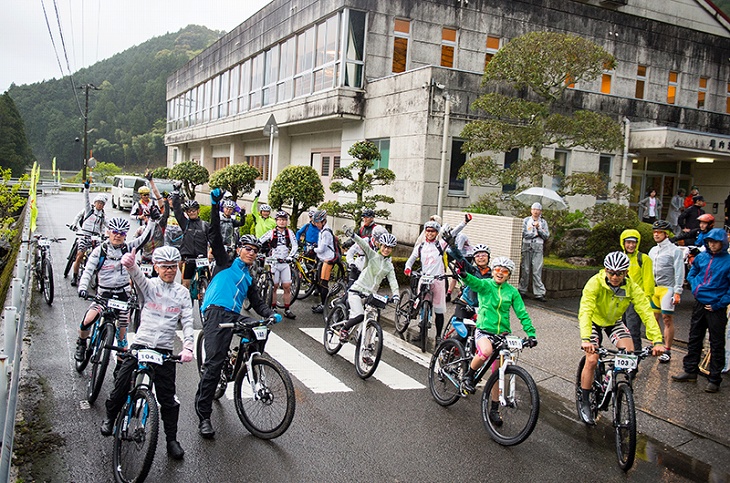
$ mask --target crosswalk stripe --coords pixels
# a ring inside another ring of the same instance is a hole
[[[393,389],[405,390],[406,389],[422,389],[426,387],[414,379],[398,370],[381,360],[375,372],[372,377],[380,381]],[[353,364],[355,353],[355,344],[345,344],[338,353],[338,355]],[[300,330],[317,341],[321,342],[323,338],[324,328],[300,328]]]

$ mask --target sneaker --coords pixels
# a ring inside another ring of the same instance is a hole
[[[469,378],[470,377],[466,377],[461,380],[460,387],[460,392],[464,395],[475,394],[476,390],[474,386],[473,379]]]
[[[215,435],[215,431],[210,420],[211,419],[202,419],[199,424],[199,433],[203,438],[208,439],[212,439]]]
[[[543,296],[538,296],[540,297],[535,297],[535,300],[540,302],[545,303],[547,302],[546,298]]]
[[[79,338],[77,340],[77,344],[74,357],[77,362],[83,362],[86,356],[87,340]]]
[[[74,274],[72,278],[71,285],[71,286],[76,287],[78,284],[78,274]]]
[[[713,383],[714,382],[709,382],[705,388],[704,391],[708,393],[717,393],[719,390],[719,384]]]
[[[503,422],[503,421],[499,413],[499,412],[498,408],[496,408],[492,407],[489,412],[488,415],[489,419],[493,425],[498,427],[502,426]]]
[[[682,372],[681,374],[675,375],[672,376],[672,380],[678,382],[696,382],[697,380],[697,374],[688,373],[686,372]]]
[[[669,363],[671,359],[671,352],[669,351],[667,351],[663,353],[658,359],[660,363]]]
[[[284,316],[289,319],[296,319],[296,315],[288,308],[284,310]]]
[[[319,305],[312,307],[312,312],[316,314],[324,313],[323,312],[323,306],[324,305],[320,304]]]
[[[347,343],[349,339],[349,333],[347,329],[341,329],[339,333],[340,335],[340,342],[343,343]]]
[[[185,453],[179,442],[175,440],[167,441],[167,452],[169,457],[176,460],[180,460],[183,459]]]
[[[113,429],[114,421],[110,418],[105,418],[102,422],[100,429],[101,434],[106,437],[111,436]]]

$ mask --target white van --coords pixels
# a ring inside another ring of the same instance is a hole
[[[138,180],[142,180],[144,183],[144,179],[136,176],[129,176],[119,175],[114,177],[114,179],[111,190],[111,199],[112,207],[121,209],[130,210],[133,205],[134,201],[133,197],[135,184]]]

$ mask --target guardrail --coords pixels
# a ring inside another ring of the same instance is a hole
[[[53,181],[47,181],[39,180],[37,187],[37,192],[44,196],[49,193],[54,194],[63,189],[75,189],[80,191],[83,187],[83,183],[73,183]],[[91,183],[91,191],[109,191],[113,185],[107,183]],[[29,181],[24,181],[22,184],[27,184],[28,188],[21,188],[20,192],[27,194],[30,185]],[[9,185],[14,185],[21,184],[20,180],[18,179],[10,179],[8,182]]]

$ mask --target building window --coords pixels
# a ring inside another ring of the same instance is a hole
[[[519,160],[519,148],[515,148],[510,151],[505,153],[504,158],[504,170],[508,169],[515,163]],[[513,192],[516,188],[516,184],[504,184],[502,187],[502,192]]]
[[[260,180],[268,180],[268,175],[269,155],[255,155],[251,156],[245,156],[245,161],[248,165],[253,167],[259,170],[260,175],[255,179]]]
[[[606,94],[611,94],[611,88],[613,71],[612,69],[608,69],[607,65],[604,65],[604,72],[602,76],[600,92]]]
[[[365,16],[365,12],[353,10],[348,10],[348,25],[346,55],[346,66],[344,74],[344,86],[362,88],[362,83],[364,60]]]
[[[500,48],[500,37],[488,35],[486,41],[486,50],[484,67],[486,68],[489,63]]]
[[[392,73],[401,73],[407,71],[408,55],[408,46],[410,34],[410,21],[403,19],[395,19],[394,34],[394,43],[392,67]]]
[[[217,171],[226,167],[230,165],[230,157],[215,157],[213,158],[214,164],[214,171]]]
[[[699,77],[698,91],[697,108],[702,110],[705,106],[708,87],[708,77]]]
[[[375,160],[373,165],[373,169],[385,168],[389,168],[389,162],[390,140],[389,138],[384,138],[382,139],[377,139],[371,140],[377,147],[379,151],[381,156],[380,160]]]
[[[339,54],[339,46],[338,17],[334,16],[317,25],[316,54],[315,69],[313,73],[313,91],[315,92],[332,88],[336,85],[337,74]]]
[[[674,71],[670,71],[668,77],[667,103],[672,105],[676,103],[677,88],[678,82],[678,73]]]
[[[292,37],[280,45],[279,68],[279,77],[277,87],[277,102],[283,102],[292,98],[292,90],[296,51],[295,47],[296,43],[296,38]]]
[[[261,107],[262,103],[262,89],[264,77],[264,54],[262,53],[251,59],[251,88],[249,96],[250,101],[249,108],[254,109]]]
[[[567,172],[567,168],[569,153],[568,151],[556,150],[554,155],[555,157],[556,164],[552,179],[552,189],[556,191],[561,189],[563,180]]]
[[[311,73],[314,63],[314,43],[315,37],[314,32],[314,28],[310,28],[297,36],[296,74],[294,80],[294,97],[309,95],[311,92]]]
[[[329,153],[320,153],[321,166],[320,170],[321,176],[326,177],[331,177],[336,169],[340,168],[341,157],[339,154]]]
[[[451,158],[449,178],[448,192],[456,194],[464,194],[466,191],[465,179],[459,178],[458,175],[459,171],[466,161],[467,157],[466,153],[462,152],[463,141],[459,140],[452,140],[451,153]]]
[[[635,93],[635,99],[645,99],[646,74],[647,70],[647,66],[639,64],[637,68],[637,75]]]
[[[456,29],[448,28],[443,28],[442,31],[441,54],[441,61],[440,65],[445,67],[452,68],[454,67],[454,56],[456,44]]]
[[[228,115],[234,115],[238,113],[238,91],[240,84],[239,80],[240,72],[240,64],[232,68],[230,72],[230,84],[227,102]]]
[[[726,108],[726,113],[730,113],[730,81],[727,85],[727,89]]]
[[[243,113],[249,110],[249,98],[251,75],[250,69],[251,63],[250,61],[246,61],[241,66],[241,71],[239,92],[238,105],[239,112]]]
[[[264,71],[262,97],[262,103],[264,106],[272,104],[276,102],[276,83],[278,79],[279,59],[279,46],[277,45],[264,53]]]
[[[605,179],[606,185],[605,184],[606,193],[608,193],[610,186],[612,170],[613,155],[601,155],[599,159],[599,167],[598,171],[603,175]],[[602,195],[596,198],[599,200],[606,200],[608,195]]]

